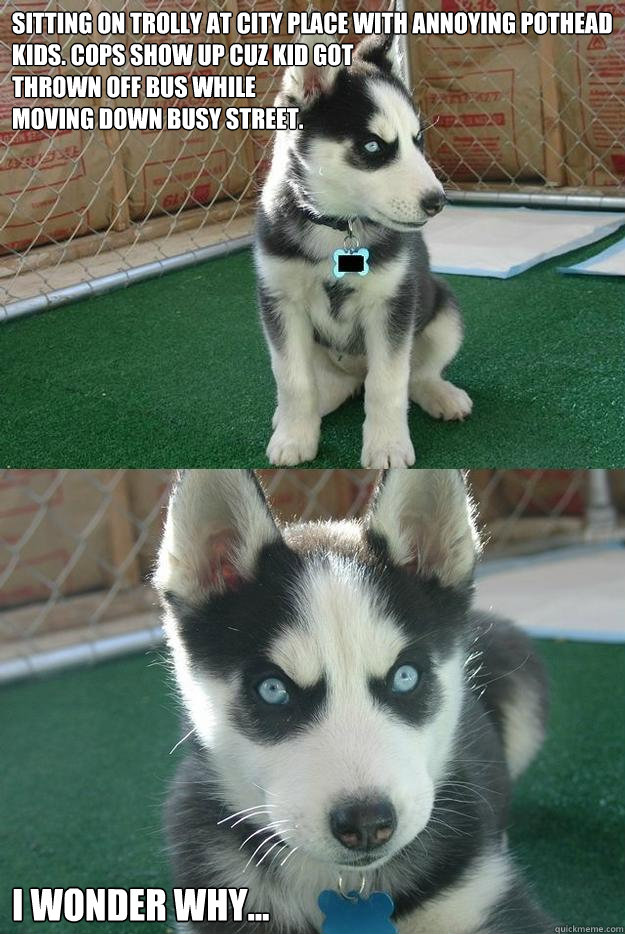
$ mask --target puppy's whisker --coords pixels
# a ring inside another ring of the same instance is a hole
[[[277,797],[276,793],[272,792],[255,782],[252,782],[253,785],[264,793],[272,796],[273,797]]]
[[[277,829],[277,825],[285,823],[288,823],[288,819],[284,819],[282,820],[274,821],[262,828],[249,835],[243,842],[239,848],[240,851],[249,841],[259,834],[264,833],[268,830]]]
[[[191,729],[187,734],[178,741],[170,751],[168,755],[171,755],[194,733],[194,729]]]
[[[253,853],[246,864],[243,871],[245,872],[249,867],[257,853],[271,840],[277,838],[275,837],[281,838],[280,832],[276,832],[268,837],[262,841]]]
[[[283,850],[289,846],[288,842],[285,842],[283,846],[275,853],[271,860],[269,864],[269,868],[270,868],[283,851]],[[285,839],[285,836],[283,836],[283,839]]]
[[[301,848],[297,845],[296,847],[291,850],[291,851],[280,864],[280,867],[283,867],[290,857]]]
[[[474,814],[470,814],[449,808],[444,805],[439,805],[434,809],[437,813],[448,814],[453,814],[468,819],[475,820],[479,820],[478,816]]]
[[[250,820],[254,820],[255,818],[267,816],[272,817],[274,816],[270,812],[266,811],[259,812],[255,812],[251,814],[238,819],[234,824],[232,824],[230,830],[237,826],[241,823]]]
[[[274,843],[272,845],[259,860],[256,864],[258,868],[266,858],[276,847],[280,846],[281,838]],[[285,846],[288,844],[284,844]]]
[[[257,805],[245,808],[231,814],[221,819],[217,823],[218,825],[226,822],[238,816],[238,815],[257,810],[262,808],[263,809],[276,806],[275,805],[264,805]]]
[[[424,131],[437,125],[439,121],[439,116],[437,115],[433,120],[429,120],[425,122],[420,125],[420,131]]]
[[[457,835],[470,836],[470,834],[466,831],[464,831],[450,824],[439,818],[430,817],[430,823],[442,826],[446,828],[451,831]]]

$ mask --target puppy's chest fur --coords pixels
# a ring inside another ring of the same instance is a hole
[[[485,922],[494,904],[503,897],[509,886],[513,870],[504,844],[500,842],[485,848],[472,864],[471,869],[438,894],[404,913],[393,921],[399,934],[486,934]],[[288,862],[281,872],[281,885],[275,885],[255,866],[247,866],[244,881],[249,890],[245,911],[269,912],[279,929],[305,934],[322,930],[324,917],[318,907],[318,897],[323,890],[337,890],[337,871],[326,865],[308,860],[302,864]],[[219,853],[219,864],[215,863],[216,848],[211,847],[204,858],[211,867],[212,884],[225,889],[239,878],[243,884],[241,854],[224,846]],[[384,867],[368,880],[369,891],[394,891],[412,887],[410,866],[401,865]],[[358,871],[343,870],[343,881],[348,889],[357,889],[362,878]]]
[[[323,229],[306,241],[306,259],[279,257],[260,250],[258,256],[258,266],[262,283],[274,300],[279,314],[302,313],[307,315],[312,323],[317,341],[341,353],[360,354],[365,353],[365,334],[373,329],[384,328],[394,300],[401,290],[408,273],[409,263],[409,249],[402,249],[393,256],[377,262],[375,248],[371,249],[370,268],[367,275],[349,274],[337,279],[333,273],[333,252],[343,246],[344,233]]]

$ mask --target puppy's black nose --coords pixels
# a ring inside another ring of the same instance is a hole
[[[429,216],[433,216],[440,212],[446,203],[447,200],[443,192],[433,191],[425,194],[421,200],[421,206],[425,214]]]
[[[374,849],[380,847],[391,839],[396,827],[396,814],[393,805],[385,798],[375,800],[357,800],[343,803],[330,812],[330,824],[333,835],[344,846],[349,849]]]

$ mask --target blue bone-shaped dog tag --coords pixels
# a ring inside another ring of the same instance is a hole
[[[341,278],[348,273],[356,273],[361,276],[367,275],[369,271],[369,250],[365,248],[361,248],[352,250],[346,249],[338,249],[334,251],[333,258],[334,262],[333,273],[336,278]]]
[[[325,916],[320,934],[397,934],[397,930],[390,918],[394,909],[393,899],[386,892],[374,892],[367,898],[363,898],[355,892],[350,892],[346,897],[333,890],[323,890],[319,896],[318,903]]]

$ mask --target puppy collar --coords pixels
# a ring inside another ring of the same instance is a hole
[[[328,227],[332,229],[346,233],[350,231],[350,226],[355,220],[359,220],[370,223],[367,218],[357,217],[335,217],[316,214],[308,209],[302,208],[301,210],[304,218],[314,224]]]

